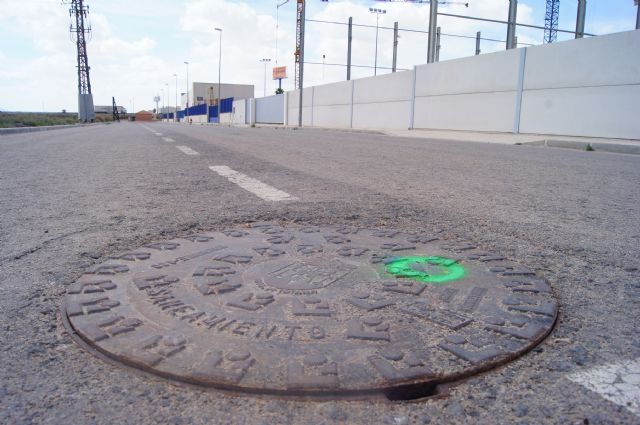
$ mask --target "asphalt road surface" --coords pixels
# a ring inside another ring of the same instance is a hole
[[[239,424],[424,424],[431,423],[578,424],[640,424],[640,156],[546,148],[394,138],[374,133],[260,128],[233,128],[124,123],[0,137],[0,423],[75,424],[112,423]],[[68,286],[89,266],[108,260],[109,256],[157,240],[259,221],[324,225],[340,224],[404,230],[442,230],[523,263],[549,280],[562,309],[555,329],[540,346],[509,364],[453,385],[445,397],[408,402],[352,401],[307,401],[240,395],[180,385],[99,360],[74,342],[62,324],[60,307]]]

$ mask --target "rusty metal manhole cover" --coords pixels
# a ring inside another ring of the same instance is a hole
[[[281,226],[265,224],[155,243],[118,256],[90,270],[69,288],[65,304],[66,317],[74,332],[91,347],[121,363],[181,381],[243,392],[300,396],[347,396],[381,394],[394,399],[410,398],[427,388],[484,370],[511,359],[531,348],[550,332],[557,314],[557,304],[546,281],[525,267],[509,261],[495,253],[481,251],[465,241],[444,240],[442,235],[410,234],[387,230],[328,227]]]

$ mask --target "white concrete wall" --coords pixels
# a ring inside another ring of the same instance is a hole
[[[303,102],[303,125],[342,128],[410,128],[413,108],[413,128],[440,129],[497,132],[512,132],[599,137],[640,139],[640,30],[493,53],[420,66],[413,70],[314,87],[305,88]],[[286,112],[288,125],[298,125],[299,90],[287,92]]]
[[[234,112],[233,120],[233,124],[248,124],[247,105],[247,99],[242,99],[240,100],[234,100],[233,104]]]
[[[528,133],[640,139],[640,31],[631,31],[549,45],[532,47],[527,49],[520,132]]]
[[[256,122],[259,123],[280,124],[284,123],[284,94],[279,94],[255,99],[256,111]]]
[[[208,117],[205,113],[205,115],[189,115],[188,120],[185,118],[184,122],[188,124],[190,119],[192,123],[207,123],[208,121]]]
[[[232,113],[223,113],[219,115],[219,123],[222,124],[228,125],[231,124],[233,118],[234,118]]]
[[[313,126],[312,105],[315,87],[303,88],[303,103],[302,126]],[[288,121],[289,125],[297,126],[299,115],[299,90],[294,90],[286,93],[289,99],[285,103],[287,106]],[[337,125],[331,125],[329,126],[339,128]]]
[[[375,77],[354,80],[353,128],[408,128],[413,87],[413,72],[403,72],[391,73]]]
[[[313,99],[313,126],[326,127],[349,128],[350,124],[351,95],[352,85],[353,81],[345,81],[336,83],[314,87],[312,101]],[[297,122],[297,117],[295,117],[295,122]]]
[[[420,66],[416,68],[416,93],[414,119],[414,128],[424,128],[505,132],[513,131],[518,83],[521,49],[459,59]]]

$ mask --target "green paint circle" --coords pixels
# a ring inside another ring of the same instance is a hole
[[[436,256],[408,256],[404,257],[397,257],[391,258],[385,261],[385,267],[387,272],[399,278],[406,278],[426,283],[441,284],[451,282],[463,278],[466,273],[466,269],[455,260]],[[437,270],[435,273],[419,269],[420,265],[436,266]]]

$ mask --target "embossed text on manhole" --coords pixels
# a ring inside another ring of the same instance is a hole
[[[553,327],[558,308],[547,282],[526,267],[464,241],[447,239],[442,235],[344,227],[312,227],[263,224],[154,243],[118,255],[88,271],[68,289],[64,308],[66,317],[75,334],[94,349],[118,362],[179,381],[244,392],[279,395],[332,397],[380,394],[395,398],[419,394],[421,389],[470,375],[515,358],[543,339]]]

